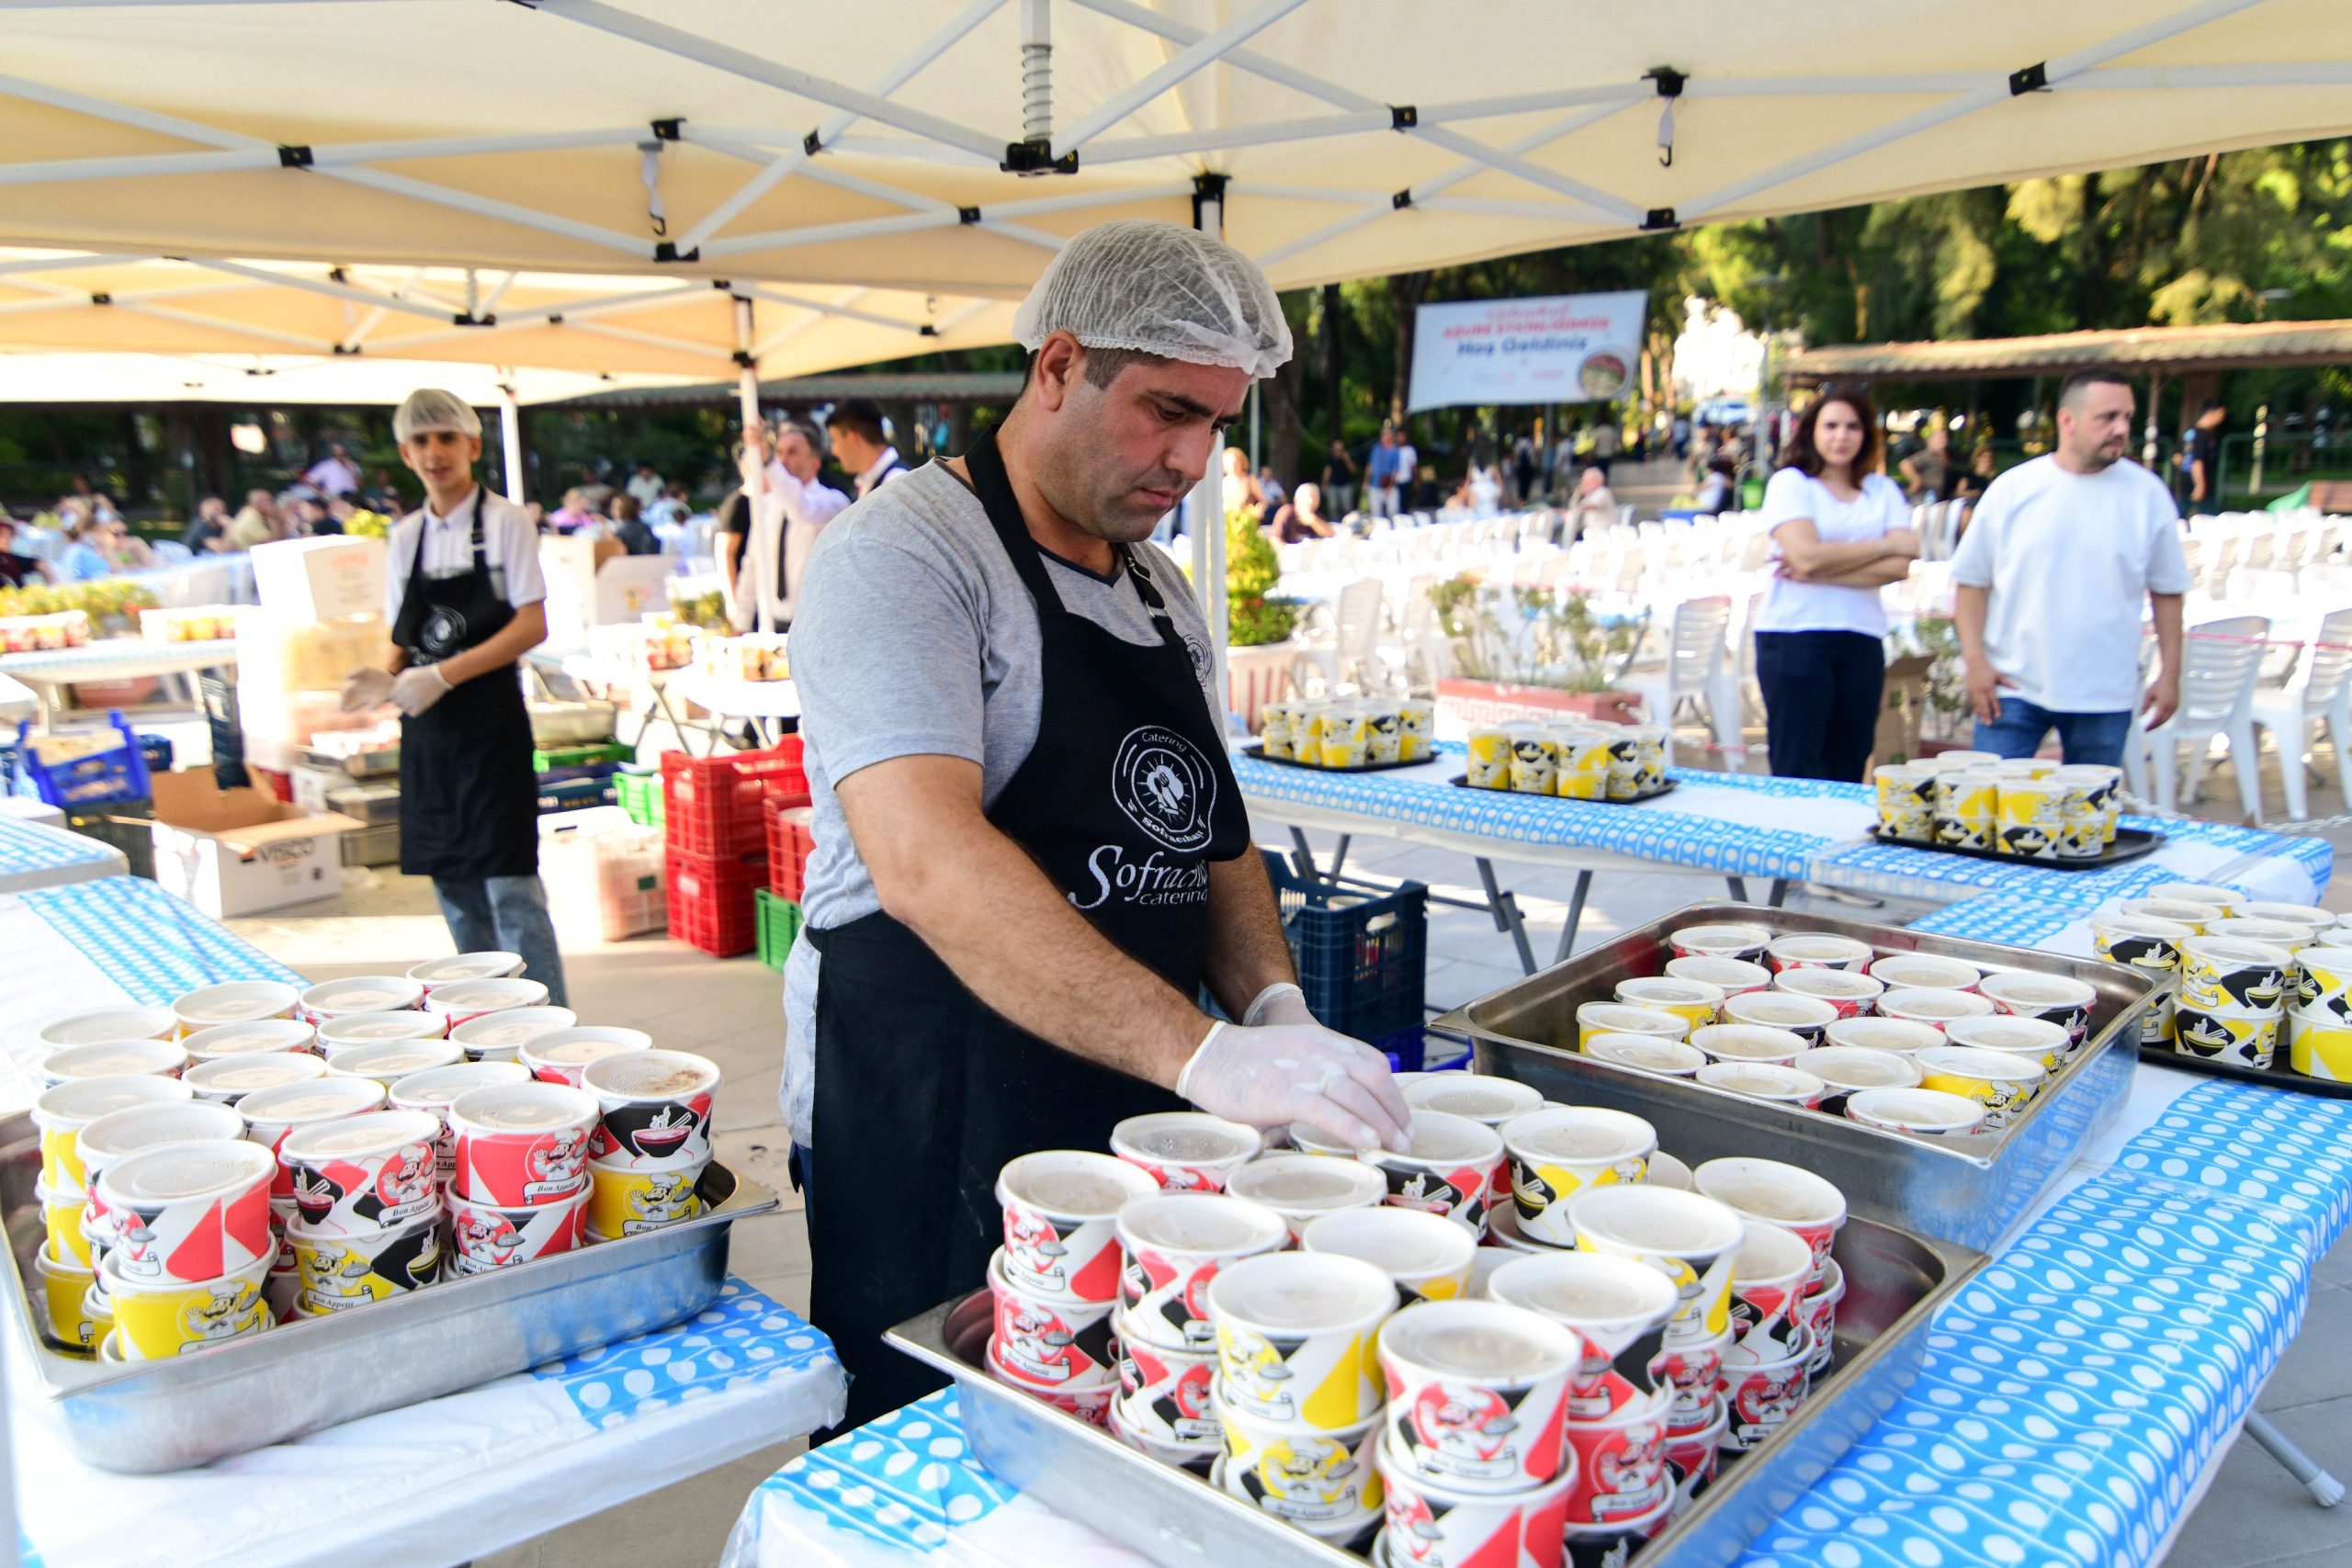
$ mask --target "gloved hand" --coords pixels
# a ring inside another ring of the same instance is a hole
[[[1261,1128],[1304,1122],[1352,1147],[1385,1147],[1400,1153],[1409,1146],[1410,1116],[1384,1056],[1363,1043],[1313,1023],[1283,1023],[1254,1027],[1218,1021],[1179,1076],[1178,1094],[1209,1113]]]
[[[435,665],[422,665],[403,670],[391,682],[390,699],[406,716],[413,716],[422,714],[448,694],[451,688]]]
[[[351,672],[341,689],[340,711],[350,713],[379,706],[392,700],[394,679],[389,672],[379,668],[364,668]]]

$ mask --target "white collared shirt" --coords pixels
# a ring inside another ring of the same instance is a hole
[[[886,481],[900,460],[895,446],[888,446],[875,462],[856,477],[854,483],[856,496],[861,500],[879,484]]]
[[[435,578],[458,575],[472,570],[471,532],[475,502],[471,497],[458,503],[450,516],[435,514],[428,504],[397,522],[389,535],[386,566],[386,624],[397,621],[422,535],[425,575]],[[519,608],[547,598],[537,530],[525,510],[477,486],[474,493],[482,505],[485,565],[502,570],[508,604]]]

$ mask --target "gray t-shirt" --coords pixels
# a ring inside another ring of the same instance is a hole
[[[942,464],[933,463],[870,493],[827,526],[811,553],[790,637],[791,669],[801,704],[815,845],[807,872],[802,908],[810,927],[837,928],[881,908],[841,813],[834,783],[872,764],[918,753],[960,756],[983,767],[983,807],[991,805],[1035,747],[1044,702],[1043,643],[1035,604],[972,491]],[[817,953],[806,941],[794,945],[785,982],[788,1041],[781,1099],[797,1142],[810,1142]],[[1160,635],[1135,584],[1122,570],[1106,579],[1047,555],[1048,575],[1065,607],[1129,643],[1150,646]],[[1132,547],[1188,649],[1212,716],[1206,624],[1187,582],[1169,556],[1147,542]]]

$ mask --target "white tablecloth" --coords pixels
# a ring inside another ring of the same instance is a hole
[[[127,874],[128,867],[124,855],[110,845],[64,828],[0,816],[0,894]]]

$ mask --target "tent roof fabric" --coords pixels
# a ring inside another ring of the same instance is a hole
[[[818,404],[862,397],[886,402],[959,402],[1010,403],[1018,396],[1025,378],[1023,372],[936,372],[847,374],[760,381],[758,391],[763,404]],[[631,408],[707,405],[736,400],[740,393],[736,383],[700,383],[670,387],[628,388],[594,391],[563,400],[562,406],[584,408]]]
[[[60,351],[187,355],[297,355],[462,363],[707,381],[735,374],[742,352],[762,376],[787,377],[945,349],[1001,343],[1009,335],[1012,305],[998,299],[824,284],[786,286],[667,275],[616,276],[250,260],[201,261],[42,250],[0,251],[0,351]],[[748,333],[738,316],[741,301],[752,308]]]
[[[0,24],[0,233],[16,243],[154,256],[367,259],[537,272],[648,274],[1016,300],[1069,234],[1123,215],[1191,221],[1196,194],[1222,197],[1224,231],[1286,288],[1629,234],[2341,132],[2352,128],[2352,6],[2310,0],[1693,0],[1685,6],[1579,7],[1538,0],[899,0],[887,7],[818,0],[7,0]]]
[[[2352,363],[2352,320],[2098,331],[2004,339],[1824,346],[1799,351],[1782,367],[1793,381],[1809,384],[1842,379],[1924,379],[2060,375],[2097,367],[2181,373],[2285,366]]]
[[[571,399],[589,392],[664,384],[672,378],[416,360],[335,359],[297,355],[222,356],[121,353],[13,353],[0,348],[0,404],[214,402],[264,408],[300,405],[368,407],[396,405],[420,386],[443,386],[478,408],[493,409],[508,390],[522,406]]]

